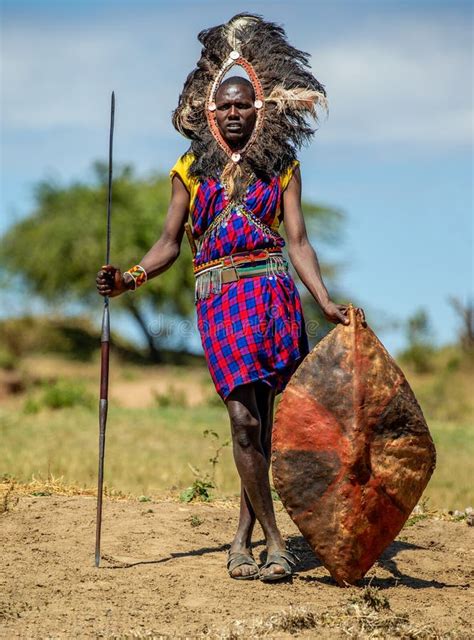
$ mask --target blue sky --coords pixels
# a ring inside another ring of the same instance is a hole
[[[284,24],[291,42],[312,54],[312,70],[328,91],[330,110],[311,147],[301,153],[305,197],[340,207],[348,214],[344,242],[338,249],[320,250],[322,256],[337,259],[345,264],[340,278],[343,288],[362,303],[375,326],[392,319],[401,321],[422,306],[428,311],[438,343],[449,342],[455,338],[457,320],[446,299],[452,294],[466,301],[472,290],[472,10],[469,2],[390,1],[276,2],[146,2],[142,0],[2,1],[2,85],[1,120],[2,150],[0,232],[29,211],[32,204],[32,184],[48,176],[64,182],[88,176],[92,160],[106,157],[109,95],[114,88],[117,98],[115,161],[132,163],[140,173],[168,169],[188,144],[174,130],[169,119],[186,75],[198,60],[200,47],[195,36],[200,29],[225,21],[235,13],[249,10]],[[379,334],[390,350],[402,347],[403,333],[387,329]]]

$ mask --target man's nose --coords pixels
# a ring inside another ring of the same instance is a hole
[[[229,117],[233,117],[233,118],[237,117],[241,117],[240,116],[239,110],[236,107],[235,105],[231,105],[230,111],[229,113]]]

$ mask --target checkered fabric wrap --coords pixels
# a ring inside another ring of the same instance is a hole
[[[209,370],[219,395],[225,400],[236,386],[259,380],[271,386],[279,393],[284,389],[291,376],[309,350],[300,297],[294,282],[289,273],[275,276],[257,276],[222,285],[222,291],[196,302],[198,326]],[[206,229],[227,206],[228,202],[224,189],[218,181],[208,180],[200,184],[191,213],[194,233],[198,240],[204,234],[195,258],[196,265],[237,252],[268,247],[283,247],[285,242],[278,232],[269,228],[278,214],[281,195],[280,179],[276,177],[268,183],[258,180],[248,188],[243,204],[248,215],[243,215],[238,207],[231,209],[220,224],[206,237]]]

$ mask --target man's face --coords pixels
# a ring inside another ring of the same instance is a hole
[[[217,92],[215,102],[216,104],[216,117],[219,128],[224,138],[231,148],[238,149],[244,146],[253,131],[256,119],[256,110],[254,104],[254,97],[253,90],[249,86],[238,84],[230,84],[222,86]]]

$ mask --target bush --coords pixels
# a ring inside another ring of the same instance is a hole
[[[92,410],[95,403],[94,398],[82,385],[65,380],[61,380],[50,384],[44,385],[41,394],[37,397],[32,397],[28,398],[23,409],[27,413],[36,413],[44,408],[53,409],[72,408],[70,407],[82,406]]]
[[[16,367],[17,363],[17,359],[12,353],[7,350],[0,348],[0,369],[7,371],[13,371]]]
[[[157,407],[162,408],[171,406],[176,407],[186,408],[188,404],[186,396],[183,390],[177,389],[174,385],[170,385],[165,393],[161,393],[157,391],[153,391],[153,396]]]
[[[433,360],[434,352],[434,348],[429,345],[423,344],[414,344],[404,351],[400,356],[400,360],[405,364],[413,367],[414,371],[420,374],[431,373],[434,368]]]
[[[72,359],[86,362],[91,360],[100,348],[100,327],[94,325],[88,318],[79,316],[75,317],[24,316],[17,318],[11,318],[0,321],[0,341],[2,348],[0,354],[0,363],[3,358],[18,359],[35,353],[44,354],[51,353]],[[112,350],[122,358],[139,362],[143,361],[139,351],[132,346],[126,341],[113,334],[111,342]],[[4,350],[6,355],[2,356]]]
[[[406,364],[411,365],[414,369],[416,373],[423,374],[432,372],[434,368],[433,358],[435,354],[435,350],[432,343],[432,336],[429,318],[425,309],[418,309],[406,322],[406,331],[408,343],[408,347],[400,356],[401,360]]]

